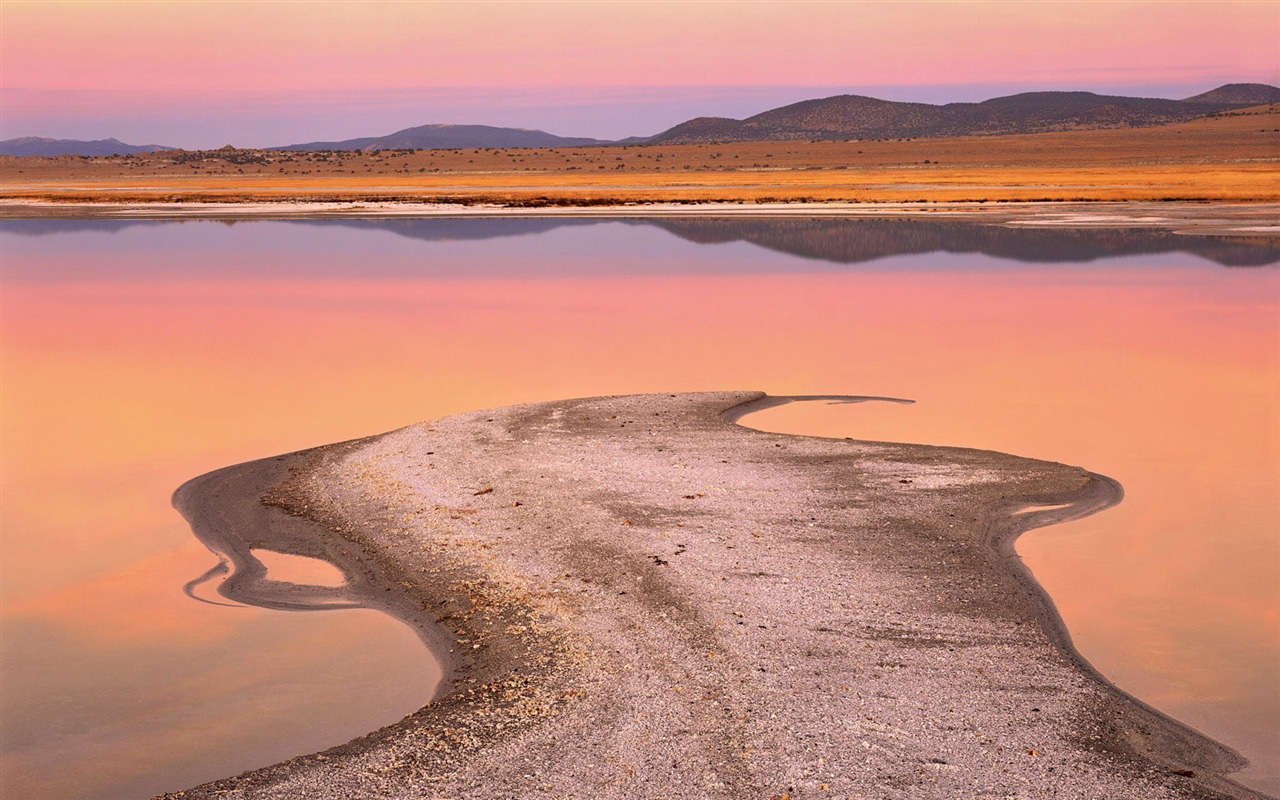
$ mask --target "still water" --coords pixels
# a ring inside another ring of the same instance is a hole
[[[805,433],[980,447],[1081,465],[1124,483],[1127,500],[1102,516],[1026,536],[1018,548],[1055,600],[1082,652],[1122,687],[1243,751],[1257,762],[1249,782],[1280,791],[1280,490],[1280,244],[1134,231],[1009,230],[954,223],[684,219],[664,220],[374,220],[215,222],[10,221],[0,225],[3,290],[3,612],[0,760],[4,796],[76,798],[144,797],[330,746],[398,719],[429,699],[439,675],[409,628],[370,610],[292,613],[222,605],[213,581],[182,589],[216,564],[168,504],[171,491],[190,477],[222,466],[484,407],[589,395],[758,388],[774,394],[855,394],[912,398],[916,404],[790,405],[747,418],[753,426]],[[315,565],[261,553],[272,577],[330,586],[342,576]]]

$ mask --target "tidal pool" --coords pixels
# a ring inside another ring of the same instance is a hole
[[[7,221],[0,226],[3,291],[3,680],[0,768],[5,796],[76,798],[149,796],[334,745],[408,714],[431,697],[439,671],[411,630],[374,611],[277,612],[220,605],[216,579],[182,589],[217,564],[168,504],[179,483],[217,467],[485,407],[590,395],[755,388],[774,394],[853,394],[911,398],[915,405],[787,406],[748,417],[750,425],[798,432],[979,447],[1081,465],[1121,481],[1128,498],[1102,516],[1026,536],[1018,548],[1051,594],[1082,653],[1120,686],[1254,758],[1248,781],[1276,792],[1280,711],[1280,279],[1277,241],[1189,237],[1144,230],[1016,230],[959,223],[681,218],[668,220],[432,219],[218,222]],[[324,567],[259,552],[272,578],[333,585]]]

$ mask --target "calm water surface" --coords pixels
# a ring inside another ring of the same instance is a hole
[[[951,223],[683,220],[645,222],[525,219],[217,223],[9,222],[0,226],[3,291],[3,611],[0,768],[5,796],[74,798],[148,796],[322,748],[396,720],[425,702],[439,677],[434,664],[405,625],[371,611],[287,613],[214,605],[182,595],[182,586],[216,564],[167,503],[185,479],[221,466],[483,407],[599,394],[760,388],[774,394],[846,393],[914,398],[916,405],[788,406],[748,418],[757,427],[843,436],[981,447],[1082,465],[1122,481],[1128,498],[1102,516],[1028,535],[1018,547],[1053,597],[1083,653],[1119,685],[1254,757],[1250,783],[1278,791],[1280,691],[1280,279],[1277,247],[1138,231],[1010,231]],[[341,578],[317,566],[264,554],[273,578],[325,585]],[[197,598],[225,603],[204,583]]]

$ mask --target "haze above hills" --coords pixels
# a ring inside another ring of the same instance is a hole
[[[1031,92],[996,98],[978,103],[951,103],[943,105],[882,100],[858,95],[842,95],[810,100],[772,109],[742,120],[719,117],[696,117],[653,136],[611,140],[558,136],[544,131],[476,125],[431,124],[403,129],[388,135],[284,145],[265,149],[293,151],[338,150],[412,150],[494,148],[531,148],[724,142],[914,138],[1039,133],[1059,131],[1155,126],[1184,121],[1223,111],[1280,102],[1280,87],[1256,84],[1229,84],[1180,100],[1100,95],[1089,92]],[[114,139],[87,141],[28,137],[0,141],[0,156],[123,155],[179,148],[156,145],[132,146]]]

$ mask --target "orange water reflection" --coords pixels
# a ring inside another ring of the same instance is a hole
[[[890,325],[882,314],[874,324],[900,338],[896,357],[872,368],[872,390],[917,399],[916,405],[803,403],[766,410],[743,421],[753,427],[805,434],[978,447],[1078,464],[1121,480],[1126,501],[1096,518],[1032,533],[1017,548],[1054,599],[1079,649],[1113,681],[1154,705],[1242,749],[1256,763],[1240,777],[1272,792],[1280,790],[1280,468],[1280,297],[1275,274],[1211,277],[1158,269],[1100,285],[1064,274],[1041,275],[1032,287],[945,284],[934,292],[915,291],[916,320],[929,319],[925,329]],[[952,356],[916,370],[930,335],[949,337]],[[907,299],[893,292],[876,296],[888,308]]]
[[[197,604],[176,592],[175,577],[204,571],[210,554],[192,539],[173,549],[47,592],[33,592],[5,607],[4,747],[0,759],[5,798],[141,797],[194,784],[326,747],[402,717],[429,697],[439,676],[416,636],[403,624],[370,610],[299,614]]]
[[[1019,546],[1059,605],[1085,655],[1122,685],[1274,765],[1277,700],[1278,523],[1280,282],[1272,269],[1229,269],[1174,255],[1115,265],[991,267],[977,257],[928,256],[888,259],[841,273],[742,246],[669,245],[663,231],[626,232],[627,252],[607,248],[609,229],[502,249],[489,244],[380,243],[356,230],[319,255],[326,277],[279,274],[278,263],[311,251],[241,245],[224,255],[240,266],[234,274],[168,276],[173,251],[145,246],[103,255],[125,275],[79,271],[71,279],[7,281],[4,288],[4,434],[5,780],[28,796],[91,796],[83,781],[108,763],[175,777],[155,789],[181,788],[178,767],[203,748],[227,755],[317,728],[288,686],[347,658],[367,669],[355,644],[368,618],[335,633],[328,614],[280,614],[202,605],[181,596],[180,587],[213,564],[168,505],[169,493],[187,478],[216,467],[478,408],[575,396],[681,390],[762,389],[774,394],[849,393],[913,398],[917,405],[789,406],[749,418],[752,424],[831,434],[983,447],[1078,464],[1121,480],[1128,500],[1099,518],[1030,536]],[[451,257],[574,261],[572,276],[364,274],[372,258],[409,263],[443,253]],[[88,244],[24,241],[6,251],[52,272],[92,256],[97,234],[80,234]],[[105,716],[132,719],[130,731],[57,708],[65,696],[94,699]],[[413,642],[398,656],[379,657],[385,675],[422,673]],[[152,706],[124,677],[138,662],[158,665],[144,673]],[[252,244],[269,223],[218,234]],[[417,702],[387,688],[392,718]],[[236,651],[279,662],[245,672]],[[671,266],[658,275],[631,268],[658,260]],[[323,696],[337,700],[349,688],[335,682]],[[205,249],[197,259],[214,265],[222,251]]]

